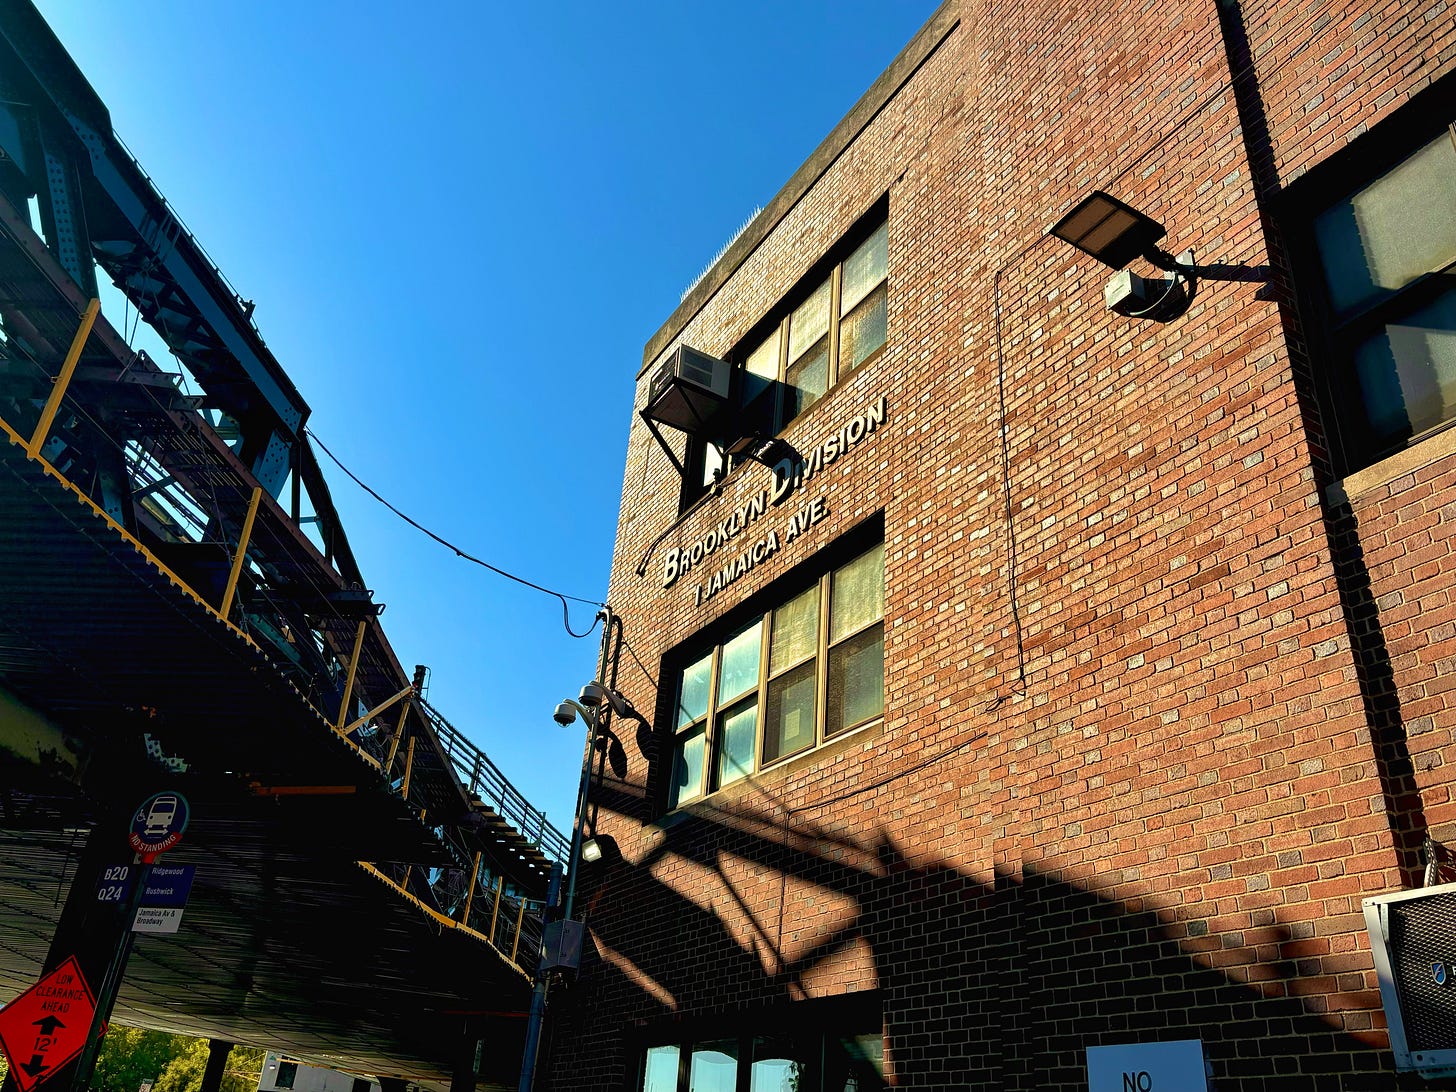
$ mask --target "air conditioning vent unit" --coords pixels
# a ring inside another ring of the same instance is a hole
[[[715,440],[730,399],[732,368],[728,363],[686,346],[679,346],[650,380],[647,404],[642,413],[651,422],[667,426],[699,438]]]
[[[1399,1071],[1416,1071],[1427,1077],[1456,1074],[1456,884],[1446,884],[1367,898],[1363,904],[1396,1066]]]

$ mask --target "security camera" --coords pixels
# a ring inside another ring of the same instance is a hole
[[[576,711],[569,702],[562,702],[557,706],[553,715],[555,722],[564,727],[569,726],[575,722],[576,718]]]
[[[618,691],[608,689],[607,696],[614,714],[619,717],[631,719],[641,719],[640,715],[630,701]]]
[[[596,682],[589,682],[583,686],[578,699],[582,705],[590,709],[596,709],[601,706],[607,695],[606,689]]]

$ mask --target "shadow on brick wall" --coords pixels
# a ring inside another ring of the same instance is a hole
[[[642,1047],[682,1038],[682,1027],[723,1027],[757,1012],[772,1030],[782,1031],[804,999],[846,988],[832,967],[848,951],[868,954],[868,986],[883,1009],[889,1062],[896,1086],[1015,1089],[1086,1088],[1085,1053],[1088,1046],[1189,1038],[1202,1039],[1218,1090],[1378,1090],[1455,1087],[1394,1074],[1377,991],[1367,987],[1368,950],[1355,950],[1359,913],[1334,921],[1283,920],[1278,906],[1214,922],[1153,907],[1143,900],[1117,901],[1049,874],[996,875],[987,882],[897,844],[878,825],[850,837],[775,809],[742,801],[697,811],[582,882],[593,944],[579,981],[554,996],[549,1088],[635,1088]]]

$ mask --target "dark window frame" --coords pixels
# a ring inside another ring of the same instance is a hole
[[[865,211],[824,256],[795,284],[794,288],[737,342],[725,358],[733,365],[733,399],[740,429],[777,436],[827,401],[836,388],[879,358],[889,346],[888,318],[891,283],[888,238],[888,193]],[[844,265],[858,249],[883,229],[886,233],[885,274],[856,302],[849,315],[841,314]],[[885,336],[879,346],[841,373],[839,356],[846,322],[878,294],[884,294]],[[705,440],[689,439],[685,453],[680,510],[685,512],[713,491],[711,463],[718,461],[715,448]],[[806,359],[815,347],[827,340],[825,391],[800,411],[788,414],[786,408],[791,388],[787,381],[790,367]],[[790,361],[790,326],[794,312],[818,292],[827,279],[830,287],[828,330]],[[750,381],[746,366],[752,353],[777,332],[777,370],[766,394],[767,405],[748,398],[747,386]],[[744,461],[738,458],[717,469],[723,478]],[[767,416],[766,422],[753,422],[753,416]]]
[[[882,518],[877,515],[844,535],[663,658],[663,669],[666,731],[658,799],[664,812],[691,805],[735,784],[781,766],[884,720],[884,706],[887,580]],[[831,653],[879,628],[881,702],[877,712],[831,728],[828,721]],[[765,760],[765,740],[769,728],[768,703],[771,685],[809,663],[814,665],[814,712],[812,740],[805,745]],[[833,638],[831,634],[834,579],[877,548],[880,552],[881,605],[878,614]],[[817,586],[818,596],[814,651],[774,670],[772,663],[774,614]],[[751,699],[755,713],[752,769],[725,781],[718,776],[724,738],[720,724],[725,714],[747,707]],[[720,700],[719,689],[724,648],[753,626],[761,627],[755,685]],[[684,799],[675,796],[676,774],[683,740],[701,730],[703,753],[697,793]],[[680,723],[683,678],[686,671],[706,658],[709,662],[707,707],[702,714]]]
[[[819,1090],[828,1068],[825,1063],[831,1043],[848,1040],[880,1038],[879,1078],[865,1090],[888,1087],[882,1076],[890,1046],[882,1013],[882,997],[878,991],[866,991],[836,997],[795,1002],[720,1014],[712,1017],[693,1017],[654,1022],[628,1036],[629,1057],[636,1056],[631,1091],[641,1092],[645,1083],[648,1051],[661,1048],[677,1049],[677,1092],[685,1092],[690,1086],[692,1048],[716,1042],[734,1042],[738,1052],[736,1089],[745,1092],[751,1087],[754,1043],[759,1039],[798,1037],[805,1042],[816,1041],[817,1057],[808,1063],[807,1089]]]
[[[1419,277],[1366,306],[1340,317],[1331,299],[1315,230],[1317,217],[1372,185],[1445,133],[1456,146],[1456,76],[1440,82],[1286,188],[1278,197],[1274,208],[1290,248],[1290,260],[1296,272],[1296,295],[1309,352],[1316,398],[1335,475],[1342,476],[1364,469],[1456,426],[1456,415],[1410,435],[1383,442],[1371,431],[1356,365],[1356,348],[1380,330],[1431,303],[1449,289],[1456,263]]]

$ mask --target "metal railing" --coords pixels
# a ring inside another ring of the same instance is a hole
[[[548,821],[544,812],[530,804],[483,751],[463,735],[424,699],[415,697],[416,704],[427,717],[448,759],[470,795],[478,797],[531,842],[538,846],[548,860],[565,862],[569,854],[569,839]]]

